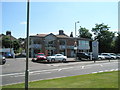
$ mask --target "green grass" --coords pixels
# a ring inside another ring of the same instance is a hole
[[[83,75],[75,76],[60,78],[55,79],[43,80],[39,81],[29,82],[29,88],[118,88],[118,71],[114,71],[112,72],[107,72],[92,74]],[[24,88],[24,83],[20,84],[18,84],[3,86],[3,88]]]

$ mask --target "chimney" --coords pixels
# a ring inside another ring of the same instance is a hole
[[[73,32],[71,32],[70,37],[73,37]]]
[[[6,31],[6,35],[11,35],[11,31]]]
[[[63,30],[59,30],[59,35],[64,35],[64,31]]]

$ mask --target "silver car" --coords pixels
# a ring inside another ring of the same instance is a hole
[[[99,53],[98,58],[100,60],[104,60],[105,58],[105,56],[104,55],[100,55]]]
[[[103,53],[100,55],[104,55],[106,59],[116,59],[116,58],[115,54],[111,53]]]
[[[49,62],[56,61],[61,61],[66,62],[67,58],[68,57],[61,54],[56,54],[52,56],[48,56],[47,59],[47,61],[51,61]]]

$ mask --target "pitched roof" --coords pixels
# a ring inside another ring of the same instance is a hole
[[[69,36],[65,35],[55,35],[59,38],[69,38]]]
[[[49,34],[37,34],[35,35],[30,35],[33,36],[44,37]]]

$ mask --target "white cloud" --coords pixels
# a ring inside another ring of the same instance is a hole
[[[24,22],[20,22],[20,24],[27,24],[27,22],[23,21]]]

